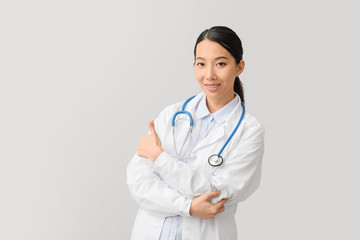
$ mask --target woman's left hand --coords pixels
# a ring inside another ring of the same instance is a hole
[[[163,151],[163,150],[161,146],[161,141],[155,130],[154,122],[152,119],[149,123],[150,134],[142,136],[138,143],[137,152],[137,153],[140,157],[147,158],[155,162],[158,157]]]

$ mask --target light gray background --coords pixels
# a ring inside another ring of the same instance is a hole
[[[203,30],[214,25],[225,25],[234,29],[243,41],[246,70],[241,76],[246,90],[247,109],[263,123],[266,129],[266,145],[261,188],[250,198],[238,206],[237,220],[240,239],[359,239],[359,181],[359,69],[359,7],[356,1],[287,1],[283,0],[211,1],[120,1],[110,0],[94,1],[76,0],[54,1],[1,1],[0,10],[0,239],[65,240],[129,239],[137,208],[126,187],[126,166],[135,152],[138,138],[147,131],[147,124],[166,105],[182,100],[200,91],[193,74],[193,46],[198,35]]]

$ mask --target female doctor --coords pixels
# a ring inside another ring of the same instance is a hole
[[[128,165],[127,174],[127,181],[131,194],[140,206],[132,232],[132,239],[166,240],[170,239],[183,240],[230,240],[237,239],[235,216],[237,203],[246,200],[258,187],[260,182],[262,158],[264,150],[264,128],[255,118],[245,111],[243,88],[239,78],[244,69],[243,51],[241,41],[234,31],[226,27],[217,26],[203,31],[197,39],[194,50],[194,66],[195,76],[202,91],[197,95],[185,101],[166,107],[154,121],[149,122],[150,133],[142,137],[138,143],[137,152]]]

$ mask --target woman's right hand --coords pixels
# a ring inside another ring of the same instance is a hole
[[[199,196],[195,197],[192,201],[190,209],[190,214],[191,216],[195,216],[203,219],[208,220],[212,218],[225,210],[224,204],[226,203],[228,199],[223,199],[217,203],[215,205],[211,204],[211,199],[219,196],[220,195],[220,191],[211,191],[213,192],[206,193]]]

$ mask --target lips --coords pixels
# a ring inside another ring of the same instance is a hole
[[[210,91],[212,91],[212,92],[217,90],[220,85],[221,84],[204,84],[206,88]]]
[[[221,84],[205,84],[205,86],[211,88],[215,88],[219,86]]]

